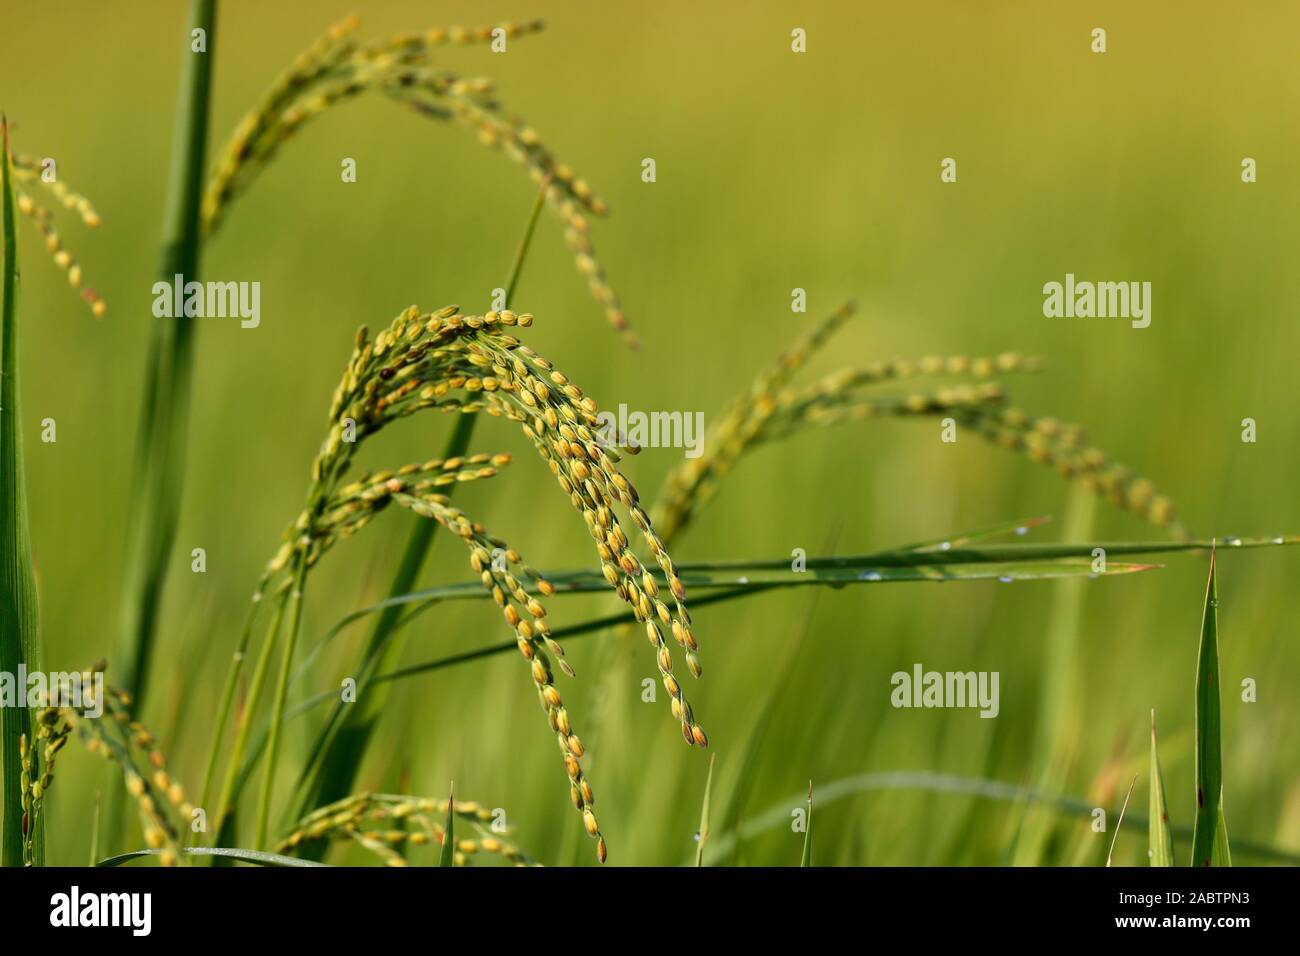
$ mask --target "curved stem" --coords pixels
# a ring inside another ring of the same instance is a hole
[[[248,741],[256,709],[267,674],[272,651],[279,632],[288,596],[287,592],[278,596],[275,609],[254,673],[242,720],[230,756],[212,832],[219,835],[230,808],[238,773]]]
[[[302,600],[307,568],[306,556],[304,554],[298,563],[290,597],[290,616],[288,630],[271,718],[267,760],[259,802],[254,849],[260,849],[266,844],[270,805],[279,753],[280,738],[289,681],[301,620]]]
[[[260,587],[250,604],[242,629],[239,643],[234,653],[223,690],[221,701],[213,730],[211,743],[203,781],[199,806],[208,807],[222,738],[232,708],[239,675],[250,641],[253,625],[265,590]]]

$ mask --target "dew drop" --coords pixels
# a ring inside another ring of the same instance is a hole
[[[998,580],[1002,583],[1011,583],[1014,579],[1010,576],[999,576]]]
[[[1015,529],[1015,534],[1019,536],[1023,536],[1029,532],[1029,528],[1024,526],[1020,526]]]
[[[700,838],[700,834],[697,830],[692,836],[693,842],[699,842]]]
[[[1275,544],[1280,545],[1284,543],[1284,538],[1280,536],[1272,538],[1272,543]]]
[[[943,551],[947,551],[951,549],[952,543],[948,541],[943,541],[939,546],[939,550]]]
[[[869,581],[880,581],[884,579],[878,571],[869,570],[867,571],[860,572],[859,579]]]
[[[1240,546],[1244,543],[1240,537],[1230,536],[1225,539],[1225,543],[1230,546]]]

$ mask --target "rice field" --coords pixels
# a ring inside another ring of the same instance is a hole
[[[1030,3],[707,7],[601,8],[553,0],[497,11],[475,4],[145,3],[126,14],[83,2],[7,17],[0,39],[0,106],[6,114],[0,502],[0,695],[4,864],[488,866],[1011,866],[1288,865],[1300,862],[1299,655],[1290,628],[1300,517],[1291,489],[1300,435],[1285,388],[1296,337],[1289,322],[1295,130],[1277,120],[1296,99],[1288,9],[1045,8]],[[16,704],[20,673],[50,675],[30,707]]]

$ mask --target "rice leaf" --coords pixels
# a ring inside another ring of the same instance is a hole
[[[955,547],[950,550],[915,550],[916,546],[865,554],[807,559],[807,572],[792,572],[788,556],[771,559],[712,562],[683,562],[676,569],[685,584],[696,588],[731,587],[741,592],[778,583],[783,585],[852,583],[859,582],[970,579],[985,579],[1010,573],[1013,580],[1044,579],[1082,575],[1103,576],[1152,569],[1154,564],[1117,564],[1112,557],[1175,553],[1211,549],[1210,540],[1173,541],[995,545],[978,548]],[[350,613],[335,628],[394,606],[437,600],[483,599],[485,595],[477,582],[461,582],[400,594]],[[601,574],[589,571],[546,571],[545,576],[559,594],[606,590]],[[1300,544],[1299,535],[1231,539],[1236,548],[1257,548]],[[1105,571],[1092,571],[1095,550],[1106,551]],[[1089,560],[1061,569],[1051,563],[1070,558]],[[956,565],[983,567],[984,571],[953,571]],[[762,580],[758,572],[778,572]],[[653,568],[659,582],[664,579]]]
[[[1150,865],[1154,867],[1174,867],[1174,850],[1162,773],[1158,759],[1154,710],[1151,717],[1150,790],[1150,798],[1148,822]]]
[[[207,857],[268,867],[321,867],[325,864],[277,854],[240,848],[208,847],[188,848],[183,851],[186,855],[199,858]],[[99,861],[95,866],[106,868],[117,867],[141,858],[161,855],[163,851],[155,849],[145,849],[123,853]]]
[[[701,811],[700,825],[698,830],[695,863],[697,868],[703,866],[703,857],[705,845],[709,834],[709,820],[711,791],[716,754],[710,754],[709,765]]]
[[[19,267],[17,256],[14,188],[7,119],[0,119],[3,130],[3,290],[0,381],[0,669],[14,675],[23,663],[32,671],[41,669],[37,598],[29,522],[20,410],[18,301]],[[23,866],[25,834],[30,840],[32,864],[44,865],[43,825],[40,819],[28,820],[23,808],[20,738],[32,739],[29,710],[24,707],[0,708],[2,744],[4,816],[0,824],[0,866]]]
[[[1225,866],[1230,864],[1222,805],[1221,725],[1217,620],[1216,552],[1212,551],[1204,605],[1196,683],[1196,748],[1195,771],[1197,806],[1193,835],[1192,866]]]

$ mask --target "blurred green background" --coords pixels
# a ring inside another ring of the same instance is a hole
[[[1046,373],[1008,382],[1020,407],[1088,425],[1091,440],[1157,483],[1197,535],[1300,532],[1300,426],[1286,382],[1295,379],[1300,131],[1291,120],[1300,92],[1292,39],[1300,19],[1291,5],[940,3],[699,4],[255,2],[223,0],[215,46],[214,151],[287,61],[349,11],[362,14],[361,36],[542,16],[549,28],[496,56],[483,47],[445,49],[447,68],[496,79],[501,99],[597,188],[614,210],[592,237],[645,347],[631,354],[605,326],[549,217],[541,222],[516,300],[539,319],[526,339],[606,406],[715,412],[806,326],[850,296],[864,306],[810,372],[903,355],[1021,351],[1046,357]],[[1073,595],[1053,584],[921,584],[778,592],[696,612],[705,676],[687,690],[718,754],[714,806],[729,791],[761,700],[775,686],[778,700],[745,804],[753,814],[865,771],[924,770],[1038,785],[1113,807],[1137,772],[1136,807],[1144,811],[1148,711],[1157,710],[1172,819],[1191,825],[1193,685],[1206,560],[1181,554],[1154,572],[1087,583]],[[331,394],[358,324],[378,328],[409,303],[483,310],[507,271],[534,193],[517,168],[458,126],[427,122],[374,95],[312,122],[236,205],[204,256],[204,277],[262,282],[261,328],[213,319],[200,330],[187,486],[147,714],[182,780],[198,789],[213,711],[249,592],[286,523],[298,513]],[[0,97],[19,151],[57,158],[62,179],[92,198],[105,223],[97,233],[61,229],[110,311],[94,321],[24,227],[23,367],[29,474],[47,667],[73,669],[113,650],[125,521],[185,12],[180,2],[78,3],[6,9],[0,34]],[[673,551],[679,561],[789,555],[792,548],[860,552],[1037,514],[1057,517],[1031,539],[1058,540],[1069,508],[1089,540],[1163,535],[1101,502],[1089,522],[1082,497],[1049,471],[972,438],[943,446],[928,419],[809,432],[748,457]],[[593,862],[520,660],[507,655],[396,684],[358,785],[460,796],[506,810],[521,845],[547,864]],[[1225,554],[1219,566],[1226,816],[1230,837],[1300,849],[1300,656],[1293,605],[1300,554],[1285,549]],[[708,756],[684,747],[666,705],[640,702],[654,662],[641,637],[605,633],[570,644],[578,679],[561,684],[584,740],[613,864],[675,864],[692,855]],[[815,808],[815,862],[826,864],[1098,863],[1109,840],[1076,817],[1035,843],[1040,817],[1015,804],[901,790],[857,794]],[[474,449],[516,455],[502,477],[465,488],[459,503],[543,569],[592,565],[586,530],[514,427],[492,419],[476,431]],[[308,594],[304,647],[345,613],[382,595],[411,520],[393,510],[327,557]],[[918,661],[932,670],[999,670],[1002,714],[891,708],[889,675]],[[1043,318],[1041,286],[1064,276],[1153,282],[1153,324]],[[103,771],[78,748],[68,748],[49,826],[52,861],[83,862]],[[409,664],[507,638],[494,608],[467,602],[424,616],[409,631]],[[368,444],[362,463],[381,468],[438,454],[452,420],[421,415]],[[746,846],[745,863],[796,864],[803,839],[783,823]],[[300,694],[338,685],[366,632],[357,627],[333,646]],[[648,499],[681,451],[647,449],[628,471]],[[461,548],[444,537],[424,581],[467,579]],[[557,626],[612,609],[605,598],[552,600]],[[1077,634],[1065,689],[1047,687],[1048,651]],[[290,725],[283,795],[316,723]],[[1125,825],[1116,859],[1145,863],[1145,832]],[[792,668],[780,664],[806,617],[808,629]],[[794,286],[808,289],[809,314],[790,314]],[[957,158],[959,182],[940,184],[939,161]],[[57,444],[36,440],[42,418],[58,420]],[[358,160],[358,183],[340,183],[340,158]],[[1243,677],[1259,680],[1258,703],[1237,699]],[[1088,50],[1094,26],[1109,31],[1105,56]],[[807,29],[808,53],[790,53],[791,28]],[[192,547],[207,549],[207,574],[190,573]],[[1259,182],[1241,183],[1244,156],[1258,160]],[[1258,421],[1258,443],[1240,442],[1242,418]],[[657,183],[640,181],[642,158],[657,160]]]

